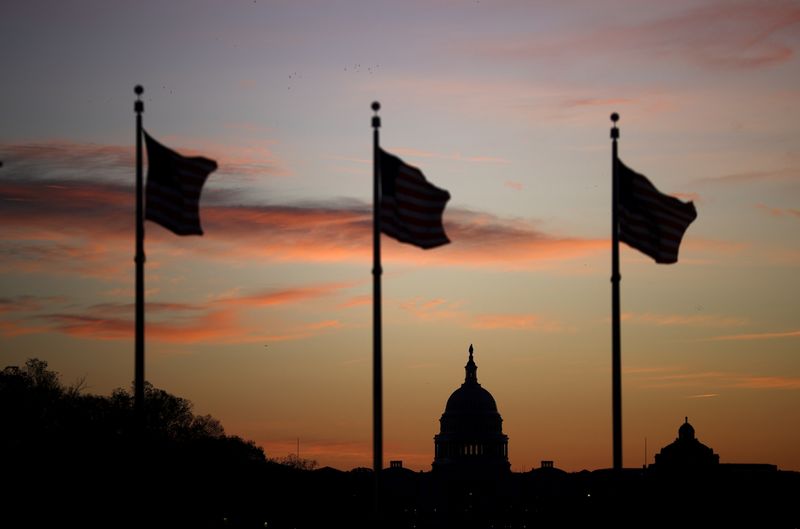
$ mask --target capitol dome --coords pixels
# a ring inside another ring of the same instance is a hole
[[[435,471],[498,472],[508,471],[510,467],[508,460],[508,438],[502,431],[502,420],[492,395],[477,382],[477,367],[473,357],[474,349],[470,344],[468,361],[465,367],[466,374],[464,383],[452,393],[446,404],[444,412],[440,420],[440,433],[435,436],[435,458],[432,466]]]

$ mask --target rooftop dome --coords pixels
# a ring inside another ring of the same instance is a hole
[[[452,393],[447,402],[445,409],[445,414],[452,413],[496,413],[498,412],[496,403],[491,393],[482,387],[477,380],[477,366],[474,361],[473,356],[473,348],[470,344],[469,353],[469,358],[465,367],[466,373],[465,381],[457,390]]]
[[[685,423],[681,425],[678,431],[678,438],[681,439],[690,440],[695,439],[695,431],[691,424],[688,423],[688,417],[685,417]]]

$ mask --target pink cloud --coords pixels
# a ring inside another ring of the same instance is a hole
[[[448,154],[409,148],[397,147],[390,150],[399,156],[407,156],[419,158],[432,158],[466,162],[473,163],[484,163],[507,164],[511,162],[507,159],[496,157],[480,155],[465,156],[458,152]]]
[[[352,297],[343,303],[338,306],[341,308],[350,308],[354,307],[367,305],[371,304],[373,299],[372,295],[361,295]]]
[[[672,195],[684,201],[691,201],[697,203],[702,203],[701,197],[698,193],[690,192],[685,193],[672,193]]]
[[[463,308],[461,302],[450,302],[440,298],[427,300],[418,297],[400,303],[401,308],[421,321],[432,322],[448,321],[465,328],[478,329],[496,329],[517,330],[528,329],[549,332],[558,332],[563,330],[562,325],[556,321],[544,318],[536,314],[495,314],[491,313],[473,314]]]
[[[800,389],[800,377],[768,376],[747,376],[740,379],[735,385],[735,387],[754,389],[791,389],[793,390]]]
[[[800,22],[800,10],[795,2],[785,1],[765,3],[754,0],[740,2],[722,2],[711,5],[690,8],[678,14],[628,25],[602,26],[597,29],[577,28],[580,33],[535,35],[478,43],[478,51],[499,58],[512,57],[563,60],[565,56],[602,53],[613,54],[618,59],[625,56],[641,57],[647,60],[676,59],[718,69],[755,69],[786,62],[794,56],[795,41],[793,28]],[[471,44],[471,51],[475,52],[475,45]]]
[[[800,389],[800,377],[774,376],[720,371],[688,372],[686,368],[675,368],[659,369],[652,371],[646,369],[638,371],[625,371],[630,375],[630,379],[642,387],[656,389],[666,389],[678,387],[693,387],[708,390],[703,393],[686,397],[690,398],[710,398],[719,394],[717,390],[726,388],[737,389],[770,390],[795,390]]]
[[[463,319],[465,314],[460,308],[460,302],[449,302],[443,299],[437,299],[425,300],[419,297],[413,299],[404,301],[400,303],[400,307],[418,319],[425,321],[435,321]]]
[[[248,306],[263,306],[282,305],[304,301],[332,295],[355,285],[354,283],[328,283],[302,287],[298,287],[282,289],[264,292],[243,296],[224,298],[218,300],[215,302],[229,305]]]
[[[800,337],[800,330],[794,330],[796,331],[774,332],[751,333],[743,334],[727,335],[717,336],[709,339],[715,341],[740,341],[763,340],[794,338]]]
[[[782,208],[770,207],[763,204],[757,204],[756,208],[774,217],[781,218],[787,217],[791,218],[792,217],[800,219],[800,209],[790,208]]]
[[[36,169],[40,176],[57,174],[59,178],[85,179],[94,176],[106,181],[121,181],[129,177],[134,167],[135,153],[133,146],[124,146],[81,143],[63,140],[52,140],[43,142],[20,144],[0,143],[0,151],[7,169],[11,174],[26,175]],[[236,144],[226,144],[202,139],[156,134],[157,139],[184,155],[191,156],[201,155],[216,160],[219,165],[218,174],[248,177],[254,176],[285,176],[291,173],[272,151],[275,141],[256,139],[237,139]]]
[[[774,181],[778,182],[785,181],[797,181],[800,177],[800,170],[793,168],[779,168],[781,169],[755,170],[716,176],[697,178],[696,183],[713,184],[738,184],[768,182]]]
[[[469,326],[475,329],[509,329],[513,330],[532,329],[551,332],[563,330],[561,326],[558,322],[544,320],[541,316],[534,314],[481,314],[475,316]]]
[[[638,100],[630,98],[601,98],[584,97],[580,98],[568,99],[562,102],[562,106],[570,108],[575,107],[604,107],[626,105],[640,102]]]
[[[519,182],[508,180],[504,182],[504,185],[509,188],[513,189],[517,191],[522,191],[523,187],[523,184]]]
[[[269,293],[220,298],[204,304],[194,304],[151,301],[146,304],[147,319],[146,326],[147,340],[171,343],[236,343],[260,341],[280,341],[301,339],[341,328],[343,324],[337,320],[330,319],[299,324],[282,325],[280,332],[265,332],[262,325],[256,326],[243,323],[244,311],[255,307],[279,306],[332,295],[349,286],[349,284],[321,284],[273,291]],[[33,333],[56,332],[79,338],[98,340],[129,340],[133,338],[133,325],[134,305],[130,303],[100,303],[81,309],[61,298],[40,298],[25,296],[14,299],[0,299],[0,334],[9,337]]]
[[[748,323],[747,318],[709,314],[665,314],[643,313],[634,313],[628,312],[621,315],[622,320],[633,323],[648,324],[659,326],[688,326],[711,327],[724,327],[741,326]]]
[[[691,399],[709,398],[713,398],[719,396],[719,394],[715,393],[709,393],[705,394],[700,394],[687,396],[686,398]]]
[[[196,317],[183,318],[173,321],[147,321],[145,330],[146,339],[166,343],[192,344],[197,343],[241,343],[286,341],[304,339],[323,332],[344,327],[338,320],[326,320],[302,324],[287,326],[280,332],[265,332],[252,326],[242,324],[237,312],[233,310],[213,310]],[[64,313],[44,315],[37,318],[46,322],[47,326],[38,328],[36,332],[59,332],[73,337],[94,340],[132,340],[134,335],[134,325],[132,319],[88,314],[72,314]]]

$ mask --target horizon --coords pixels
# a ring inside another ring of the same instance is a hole
[[[421,170],[430,182],[450,192],[443,223],[451,244],[424,251],[383,236],[383,312],[384,463],[402,459],[405,468],[428,471],[446,398],[462,383],[468,345],[474,343],[479,381],[497,400],[514,472],[549,460],[568,472],[611,467],[611,290],[610,286],[611,112],[620,113],[619,158],[665,193],[696,204],[698,217],[683,237],[678,264],[663,265],[621,244],[623,467],[640,468],[673,439],[685,415],[723,463],[765,463],[800,472],[800,289],[795,275],[800,264],[800,90],[800,1],[718,1],[636,2],[457,2],[453,0],[390,2],[185,1],[128,5],[11,2],[0,25],[6,80],[0,104],[0,198],[2,205],[0,325],[2,367],[40,357],[68,384],[85,376],[90,393],[106,394],[133,381],[135,85],[144,85],[144,128],[158,141],[182,154],[206,156],[219,164],[204,186],[200,207],[203,237],[178,237],[152,222],[145,223],[146,379],[220,420],[228,434],[252,440],[271,458],[293,453],[299,437],[301,456],[335,468],[372,467],[371,286],[372,101],[381,102],[381,147]]]

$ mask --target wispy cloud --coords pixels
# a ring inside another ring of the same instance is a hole
[[[510,330],[532,330],[548,332],[559,332],[564,330],[563,326],[555,320],[531,313],[483,313],[475,314],[465,308],[461,302],[454,302],[439,298],[427,300],[421,297],[417,297],[400,303],[401,308],[421,321],[430,322],[438,322],[447,321],[465,328],[477,329]]]
[[[750,321],[746,318],[740,317],[709,314],[669,314],[641,313],[625,312],[620,317],[627,322],[660,326],[687,326],[710,327],[731,327],[746,325]]]
[[[768,376],[746,376],[738,380],[734,385],[736,387],[750,389],[789,389],[793,390],[800,389],[800,377]]]
[[[402,156],[407,156],[419,158],[431,158],[458,161],[472,163],[482,163],[507,164],[511,162],[505,158],[481,155],[464,155],[459,152],[447,153],[437,153],[437,152],[401,147],[396,147],[391,149],[393,153]]]
[[[800,337],[800,330],[795,330],[793,331],[770,332],[724,335],[714,337],[709,339],[713,341],[740,341],[763,340],[781,339],[790,338],[796,338]]]
[[[719,175],[715,175],[697,178],[695,182],[699,184],[737,184],[756,183],[776,181],[795,181],[800,180],[800,169],[789,167],[775,169],[755,170]]]
[[[271,306],[276,305],[283,305],[316,299],[323,297],[330,296],[355,285],[355,283],[328,283],[309,286],[281,289],[261,292],[254,294],[235,297],[230,297],[219,299],[215,303],[230,305],[257,307]]]
[[[253,295],[229,296],[200,303],[149,302],[146,308],[148,313],[147,332],[148,340],[171,343],[245,343],[261,341],[281,341],[301,339],[344,327],[340,320],[330,319],[312,322],[286,324],[279,319],[271,318],[257,325],[248,323],[247,312],[255,308],[275,307],[333,295],[346,288],[350,284],[320,284],[261,293]],[[84,307],[61,298],[38,298],[31,295],[18,298],[0,300],[0,335],[11,337],[25,334],[53,332],[90,340],[128,340],[133,338],[134,326],[134,305],[130,303],[100,303]],[[269,331],[270,325],[280,330]]]
[[[367,305],[371,303],[373,299],[371,295],[357,295],[359,296],[354,296],[339,305],[339,308],[349,308]]]
[[[578,98],[566,99],[562,102],[562,106],[567,108],[584,107],[602,107],[626,105],[640,102],[638,100],[630,98],[607,98],[585,97],[580,97]]]
[[[420,297],[416,297],[409,300],[403,301],[399,303],[400,308],[417,318],[423,321],[434,321],[464,319],[466,315],[462,309],[460,302],[449,302],[443,299],[436,299],[426,300]]]
[[[780,218],[793,218],[800,219],[800,209],[792,208],[785,208],[771,207],[764,204],[757,204],[756,208],[765,213],[773,217]]]
[[[703,202],[701,197],[698,193],[688,192],[683,193],[672,193],[672,195],[682,200],[687,201],[691,201],[697,203]]]
[[[631,57],[651,61],[655,58],[690,62],[707,68],[744,70],[761,68],[788,61],[794,56],[796,43],[794,28],[800,23],[800,9],[795,2],[783,1],[764,3],[753,0],[738,2],[723,2],[687,9],[678,13],[640,22],[625,24],[595,24],[595,30],[578,27],[574,33],[538,34],[531,36],[508,36],[490,41],[478,41],[467,46],[470,52],[484,53],[499,59],[507,58],[562,60],[566,57],[587,53],[600,54],[614,54],[617,58]]]
[[[719,395],[721,390],[728,389],[773,390],[800,390],[800,377],[764,375],[723,371],[690,371],[684,367],[631,370],[624,370],[629,376],[629,380],[643,388],[654,389],[687,388],[696,388],[703,392],[688,396],[687,398],[711,398]]]
[[[135,159],[134,149],[130,146],[109,145],[77,142],[62,140],[53,140],[33,143],[0,143],[0,152],[7,172],[18,177],[31,175],[40,178],[57,178],[67,180],[83,180],[94,177],[101,181],[120,182],[129,179]],[[274,141],[248,139],[229,145],[196,138],[187,138],[165,135],[157,138],[182,154],[189,156],[202,155],[216,160],[219,165],[218,173],[228,176],[240,176],[248,179],[253,176],[285,176],[291,173],[272,151]]]
[[[527,329],[550,332],[555,332],[563,330],[562,326],[558,322],[547,320],[536,314],[522,314],[480,314],[475,316],[470,324],[470,328],[481,329],[503,329],[520,330]]]
[[[713,398],[719,396],[719,394],[715,393],[710,393],[706,394],[702,394],[692,395],[685,397],[688,399],[698,399]]]

